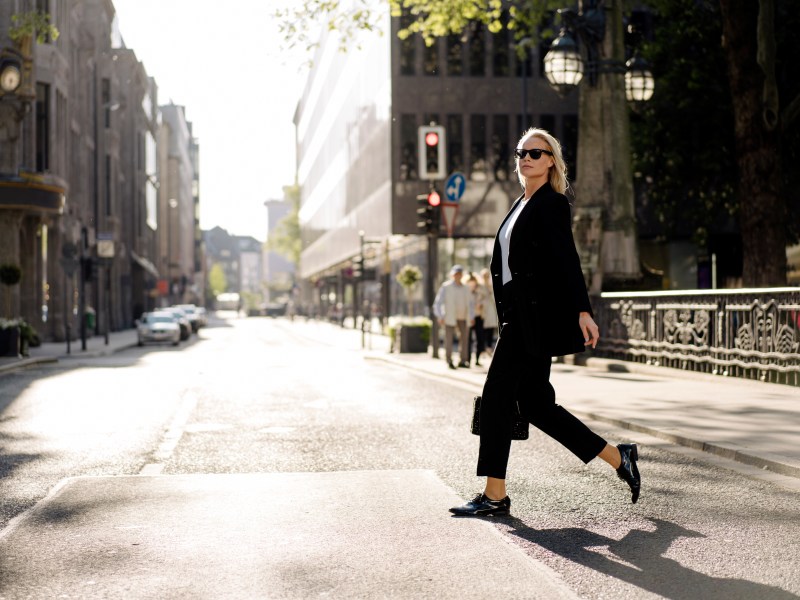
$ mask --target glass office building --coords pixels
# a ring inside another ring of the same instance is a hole
[[[492,33],[477,23],[461,35],[440,38],[430,47],[417,35],[400,41],[396,33],[404,24],[404,18],[390,18],[387,7],[380,34],[362,32],[342,53],[336,33],[324,32],[295,115],[303,245],[299,277],[303,288],[303,302],[326,314],[350,314],[367,299],[382,314],[405,313],[405,297],[393,277],[404,264],[412,263],[427,271],[427,238],[417,227],[416,196],[427,192],[431,183],[419,180],[417,134],[420,125],[437,123],[446,130],[447,173],[462,172],[468,182],[459,206],[452,238],[442,227],[438,244],[439,263],[434,274],[437,286],[454,261],[476,271],[489,264],[494,233],[520,190],[511,153],[523,131],[532,126],[544,127],[562,140],[570,172],[574,174],[577,139],[577,95],[563,99],[550,88],[541,72],[541,47],[528,47],[527,60],[518,55],[511,32]],[[361,296],[353,270],[363,250],[359,233],[363,231],[366,281]],[[425,314],[421,289],[415,313]],[[435,183],[443,197],[444,180]]]

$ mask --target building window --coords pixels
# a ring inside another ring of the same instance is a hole
[[[523,122],[523,115],[517,115],[516,120],[515,143],[523,136],[521,135],[531,127],[530,122]],[[530,115],[527,117],[530,118]]]
[[[526,77],[532,77],[532,59],[530,49],[524,54],[524,58],[520,58],[520,57],[517,53],[516,58],[516,75],[519,77],[525,76]]]
[[[417,131],[416,116],[413,114],[402,114],[400,120],[400,167],[399,180],[416,180],[418,177],[417,162]]]
[[[450,76],[459,76],[463,74],[463,46],[460,35],[454,34],[447,35],[447,74]]]
[[[569,179],[575,179],[577,172],[577,152],[578,130],[578,119],[577,115],[571,114],[563,115],[562,126],[562,136],[561,140],[564,159],[567,165]]]
[[[471,141],[470,148],[470,178],[477,181],[482,181],[486,179],[487,162],[486,133],[486,115],[470,115],[470,137]]]
[[[509,32],[507,28],[508,18],[508,13],[504,12],[501,18],[502,25],[502,29],[492,36],[493,51],[492,56],[492,74],[497,77],[505,77],[510,75],[510,55]]]
[[[37,82],[36,87],[35,120],[35,148],[36,172],[42,172],[47,171],[50,167],[50,85]]]
[[[400,41],[400,75],[415,75],[416,46],[418,35],[412,34]],[[413,21],[412,15],[405,13],[400,17],[399,28],[402,30],[410,26]]]
[[[495,180],[504,181],[509,179],[511,160],[510,148],[511,144],[509,137],[509,119],[507,115],[494,115],[492,121],[493,121],[491,142],[492,147],[493,172]]]
[[[57,23],[57,20],[52,16],[51,11],[50,0],[35,0],[35,10],[46,14],[50,16],[51,23]],[[52,43],[52,38],[48,34],[45,39],[45,43]]]
[[[555,137],[558,137],[556,130],[556,119],[555,115],[551,114],[542,114],[539,118],[539,123],[538,127],[547,131]]]
[[[55,125],[56,129],[55,141],[56,145],[56,154],[54,158],[55,171],[66,177],[68,173],[68,166],[66,160],[68,153],[68,147],[69,131],[68,122],[67,99],[59,90],[56,90],[56,121]]]
[[[423,55],[423,62],[424,74],[431,76],[436,76],[440,73],[439,58],[439,38],[435,38],[433,43],[431,46],[425,45]]]
[[[470,37],[468,53],[469,57],[469,76],[485,76],[486,50],[485,37],[485,30],[482,23],[474,23]]]
[[[111,184],[112,180],[111,171],[112,159],[110,155],[106,153],[105,158],[105,203],[106,215],[112,215],[112,188]]]
[[[103,78],[101,82],[101,98],[104,115],[104,124],[105,128],[110,128],[111,124],[111,91],[110,80],[107,78]]]
[[[447,163],[448,173],[452,173],[458,171],[463,171],[464,166],[463,159],[463,116],[460,114],[449,114],[447,117],[446,127],[447,135]]]

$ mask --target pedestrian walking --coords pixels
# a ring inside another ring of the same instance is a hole
[[[491,272],[487,267],[480,271],[484,301],[482,314],[484,331],[483,330],[485,349],[486,353],[491,356],[494,350],[494,343],[498,322],[495,304],[495,298],[491,278]]]
[[[549,380],[552,357],[581,352],[588,346],[595,347],[599,338],[572,234],[569,202],[564,193],[567,187],[566,168],[558,140],[544,130],[533,128],[524,133],[515,150],[517,174],[524,193],[518,198],[501,224],[496,236],[490,269],[495,289],[497,310],[501,325],[498,343],[484,384],[480,408],[480,443],[476,475],[487,478],[484,491],[466,504],[449,509],[453,514],[464,516],[503,514],[509,511],[511,502],[506,492],[506,473],[510,450],[513,423],[517,414],[562,444],[586,464],[598,456],[614,468],[618,476],[629,485],[633,504],[638,500],[641,482],[637,466],[638,454],[636,444],[611,445],[556,402],[555,392]]]
[[[480,367],[480,355],[483,353],[485,345],[484,334],[484,324],[483,313],[485,305],[485,295],[481,284],[478,278],[474,273],[470,273],[467,279],[467,285],[470,291],[471,298],[474,309],[474,319],[469,331],[469,362],[472,363],[472,352],[473,346],[475,351],[475,365]]]
[[[440,325],[445,325],[445,353],[448,366],[452,369],[457,368],[452,360],[453,350],[453,340],[456,328],[458,328],[459,348],[459,367],[469,368],[468,328],[473,322],[473,308],[469,288],[462,282],[464,269],[461,265],[455,264],[450,271],[450,279],[441,285],[434,300],[433,311]]]

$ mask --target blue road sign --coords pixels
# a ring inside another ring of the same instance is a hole
[[[464,174],[460,172],[454,172],[447,178],[444,189],[446,197],[449,202],[459,202],[464,193],[466,186],[466,178]]]

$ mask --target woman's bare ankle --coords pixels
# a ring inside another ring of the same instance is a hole
[[[487,478],[484,494],[486,496],[491,500],[501,500],[505,498],[507,494],[504,479],[491,478]]]

